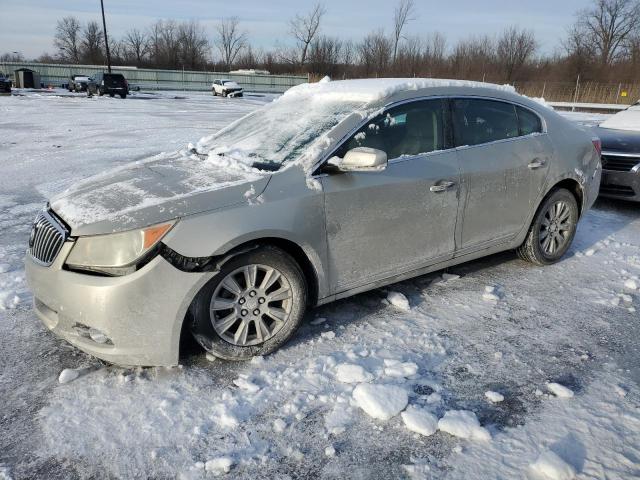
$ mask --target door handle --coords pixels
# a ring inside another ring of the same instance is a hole
[[[545,159],[535,159],[528,164],[528,168],[532,170],[538,169],[543,167],[547,164]]]
[[[446,191],[455,186],[455,182],[448,181],[444,181],[436,184],[430,187],[430,191],[434,193],[438,193]]]

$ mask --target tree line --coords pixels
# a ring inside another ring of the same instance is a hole
[[[593,0],[590,6],[577,12],[574,23],[568,27],[565,38],[553,54],[541,54],[539,41],[531,30],[517,26],[507,26],[498,35],[475,35],[450,44],[444,33],[435,31],[421,36],[407,34],[408,25],[418,20],[414,0],[398,0],[390,14],[389,31],[380,27],[359,40],[345,39],[324,34],[322,29],[327,11],[322,3],[317,3],[309,11],[297,13],[288,22],[290,45],[267,49],[252,47],[248,33],[237,16],[220,20],[213,31],[208,31],[197,21],[160,20],[145,29],[133,28],[120,38],[108,40],[113,64],[151,68],[225,71],[242,68],[264,69],[274,73],[298,73],[337,78],[407,76],[462,78],[497,82],[546,81],[572,81],[579,75],[582,79],[604,82],[633,82],[640,77],[640,0]],[[90,21],[83,25],[75,16],[68,16],[58,21],[54,39],[55,55],[42,55],[38,61],[80,64],[105,64],[104,34],[98,21]],[[9,60],[12,55],[3,55],[0,59]]]

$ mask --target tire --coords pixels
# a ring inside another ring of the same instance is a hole
[[[127,95],[128,94],[120,94],[120,96],[122,99],[126,99]]]
[[[524,243],[516,250],[520,258],[531,263],[542,266],[557,263],[568,250],[574,238],[579,218],[579,211],[576,199],[572,193],[565,189],[561,188],[552,191],[540,205],[531,225]]]
[[[214,97],[217,96],[217,93],[215,89],[212,89],[212,94]]]
[[[113,93],[109,93],[109,97],[114,98],[115,96],[115,94]]]
[[[100,97],[104,95],[104,91],[102,89],[98,89],[98,96],[100,96]]]
[[[200,290],[192,306],[193,320],[191,332],[202,347],[217,357],[227,360],[239,361],[272,353],[287,342],[302,322],[307,302],[307,286],[303,272],[295,260],[282,250],[275,247],[261,247],[233,258],[224,264],[220,272]],[[280,322],[269,316],[270,311],[284,318]],[[247,275],[254,276],[253,287],[251,282],[247,282]],[[275,272],[280,274],[269,286]],[[231,286],[237,293],[233,293],[227,286]],[[269,296],[275,299],[270,301]]]

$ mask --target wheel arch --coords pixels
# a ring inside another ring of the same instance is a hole
[[[582,215],[584,208],[585,193],[583,188],[581,184],[576,180],[572,178],[566,178],[559,181],[552,186],[548,191],[541,201],[538,207],[539,208],[547,197],[555,191],[559,189],[563,188],[567,190],[573,195],[576,200],[578,207],[579,216],[583,216]]]

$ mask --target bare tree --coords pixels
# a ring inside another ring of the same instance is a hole
[[[230,70],[237,56],[247,45],[247,33],[239,30],[239,17],[233,17],[222,20],[216,29],[218,38],[217,46],[221,53],[226,68]]]
[[[502,35],[498,40],[496,50],[498,67],[502,69],[503,74],[508,82],[513,82],[523,67],[531,58],[535,54],[538,44],[532,31],[526,30],[521,30],[516,27],[510,27],[504,31]]]
[[[97,21],[89,21],[82,31],[81,46],[81,58],[84,63],[95,64],[102,64],[104,60],[103,50],[103,33],[102,28]]]
[[[311,72],[323,75],[335,76],[341,57],[343,44],[341,40],[337,38],[324,36],[320,36],[314,40],[310,46],[308,58],[308,62]]]
[[[57,22],[56,31],[54,38],[54,44],[58,51],[58,55],[62,60],[74,63],[80,63],[80,38],[81,26],[79,20],[73,16],[67,16]]]
[[[135,28],[126,33],[123,40],[124,54],[129,60],[133,60],[137,66],[142,65],[149,52],[149,39],[147,34]]]
[[[359,45],[360,60],[367,76],[384,76],[388,70],[393,52],[393,48],[392,41],[386,36],[382,30],[371,32]]]
[[[579,12],[577,21],[570,31],[569,48],[569,53],[574,54],[577,50],[591,52],[598,57],[602,66],[608,66],[625,54],[628,40],[640,31],[640,3],[636,0],[595,0],[593,7]]]
[[[180,62],[184,68],[197,69],[205,66],[209,59],[210,53],[210,45],[205,31],[201,25],[195,21],[179,23],[178,30],[178,38],[180,53]]]
[[[303,16],[298,14],[290,21],[290,30],[295,39],[299,49],[300,66],[304,66],[306,61],[310,44],[312,43],[319,31],[322,19],[326,11],[324,7],[321,3],[317,3],[310,12]]]
[[[8,52],[1,55],[0,56],[0,61],[3,62],[24,62],[25,58],[23,54],[19,52]]]
[[[493,65],[496,61],[495,53],[496,49],[496,44],[494,39],[486,35],[478,37],[471,37],[462,40],[457,43],[450,58],[451,68],[454,76],[461,78],[471,78],[480,79],[484,78],[486,73]]]
[[[400,0],[395,10],[394,15],[393,60],[395,63],[397,56],[399,43],[403,36],[403,30],[409,22],[415,19],[414,15],[415,9],[414,0]]]

